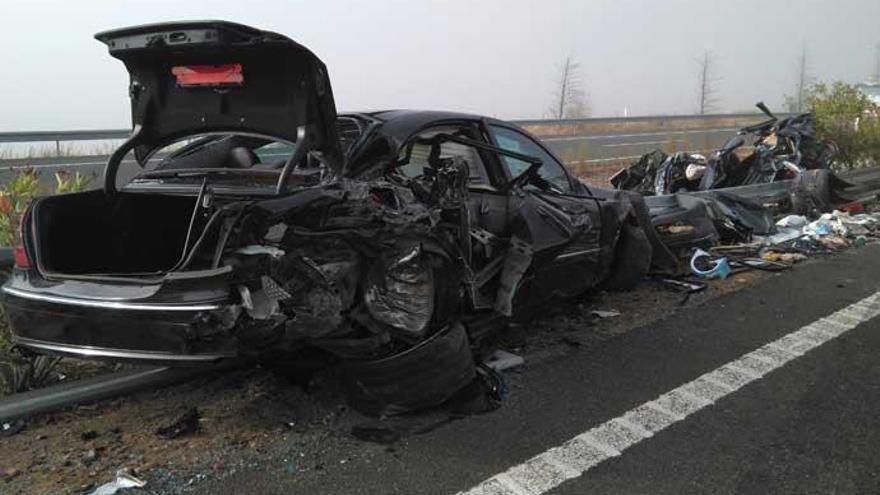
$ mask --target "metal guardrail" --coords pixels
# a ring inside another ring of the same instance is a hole
[[[717,191],[723,191],[726,193],[731,193],[745,198],[759,200],[765,202],[773,202],[787,197],[790,193],[793,182],[792,180],[733,187],[703,191],[692,191],[683,193],[695,196],[708,196]],[[646,196],[644,198],[649,209],[656,209],[674,207],[678,206],[675,194],[668,195]]]
[[[794,181],[790,180],[776,182],[724,188],[705,191],[698,191],[686,192],[685,194],[697,196],[708,196],[717,191],[722,191],[746,198],[768,203],[778,201],[787,197],[790,193]],[[880,192],[880,168],[876,167],[851,170],[838,174],[838,177],[854,184],[853,190],[858,196],[853,199],[862,200],[874,197]],[[658,209],[678,206],[675,195],[644,196],[646,203],[650,209]]]
[[[631,116],[627,117],[607,117],[572,119],[549,119],[513,120],[509,121],[522,126],[545,125],[566,125],[615,123],[634,122],[671,121],[683,121],[692,120],[696,121],[724,119],[744,119],[748,118],[765,119],[769,118],[764,113],[735,113],[733,114],[678,115]],[[781,119],[793,115],[788,113],[777,113],[776,116]]]
[[[86,379],[73,381],[41,389],[10,395],[0,399],[0,421],[5,422],[61,408],[70,405],[96,401],[149,388],[181,381],[194,376],[196,372],[191,369],[152,368],[118,372]]]
[[[126,139],[132,133],[130,129],[101,129],[95,130],[47,131],[0,132],[0,143],[53,142],[57,143],[69,141]],[[761,118],[766,116],[758,113],[739,113],[735,114],[687,115],[670,115],[590,118],[576,119],[541,119],[511,120],[511,122],[521,125],[569,125],[591,123],[616,123],[673,120],[679,121],[688,120],[702,120],[748,118]],[[788,114],[779,114],[782,118]]]
[[[125,139],[131,132],[131,130],[121,129],[110,129],[108,130],[84,130],[62,131],[41,131],[19,132],[0,132],[0,143],[48,142],[63,142],[68,141],[91,140]]]

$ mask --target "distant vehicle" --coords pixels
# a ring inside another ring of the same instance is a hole
[[[14,271],[2,290],[15,343],[32,351],[85,357],[191,364],[267,354],[294,362],[303,350],[316,349],[356,368],[355,391],[379,410],[392,402],[396,411],[438,403],[474,377],[473,344],[511,318],[525,318],[550,298],[576,295],[596,286],[628,289],[644,275],[652,261],[652,242],[658,242],[640,195],[586,186],[575,178],[540,142],[515,125],[490,118],[446,112],[391,111],[337,115],[326,67],[311,51],[281,35],[227,22],[206,21],[146,25],[96,34],[129,69],[133,135],[108,159],[103,190],[36,199],[25,216]],[[115,182],[120,161],[130,150],[147,169],[122,187]]]

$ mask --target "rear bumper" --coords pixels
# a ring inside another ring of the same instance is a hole
[[[92,298],[52,285],[51,291],[30,282],[27,278],[14,275],[2,288],[4,304],[14,343],[36,352],[88,358],[158,363],[197,364],[238,356],[236,341],[230,330],[234,326],[239,310],[238,306],[219,299],[199,301],[184,297],[177,302],[165,296],[161,302],[154,302],[155,298],[136,300],[107,297]],[[82,289],[81,283],[76,289]]]

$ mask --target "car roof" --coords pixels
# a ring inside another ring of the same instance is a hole
[[[432,124],[441,124],[445,122],[463,121],[468,122],[477,122],[485,120],[491,123],[503,123],[494,118],[473,114],[458,112],[427,110],[392,109],[387,110],[364,112],[353,112],[340,114],[341,117],[362,115],[366,116],[381,122],[381,133],[386,136],[400,143],[404,141],[417,131]]]

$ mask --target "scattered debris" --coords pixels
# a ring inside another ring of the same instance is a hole
[[[801,261],[806,260],[807,256],[801,253],[791,253],[772,251],[773,250],[764,252],[761,256],[761,259],[771,262],[780,262],[792,264]]]
[[[83,441],[87,441],[92,440],[98,437],[99,435],[97,431],[93,430],[88,430],[81,433],[80,437]]]
[[[807,224],[808,220],[805,216],[799,215],[787,215],[776,222],[776,226],[786,228],[801,228]]]
[[[8,468],[10,469],[6,469],[3,473],[3,477],[4,481],[9,481],[15,478],[21,474],[21,470],[17,468]]]
[[[25,421],[20,419],[15,421],[7,423],[2,423],[2,428],[0,428],[0,437],[8,437],[16,434],[20,432],[24,429],[25,425]]]
[[[696,249],[691,259],[690,263],[691,271],[698,276],[705,278],[716,278],[725,279],[730,275],[731,270],[728,258],[724,257],[713,259],[711,254],[701,249]]]
[[[483,362],[486,366],[498,372],[518,367],[524,365],[525,361],[522,357],[503,350],[496,350]]]
[[[87,495],[112,495],[116,494],[121,490],[129,488],[141,488],[146,486],[146,482],[134,476],[123,470],[117,471],[115,479],[98,487]]]
[[[658,231],[665,234],[677,235],[680,234],[689,234],[694,232],[695,228],[693,225],[684,224],[678,223],[663,225],[657,227]]]
[[[699,283],[690,281],[667,278],[664,278],[659,280],[663,285],[673,290],[690,294],[703,291],[709,286],[704,283]]]
[[[621,315],[621,313],[615,310],[592,310],[590,313],[593,317],[601,319],[617,317]]]
[[[673,194],[690,191],[701,191],[764,183],[803,177],[802,184],[794,188],[792,201],[797,212],[804,212],[824,208],[838,198],[833,193],[846,183],[827,172],[839,153],[838,146],[815,137],[812,114],[806,113],[780,119],[773,115],[762,102],[756,106],[769,117],[767,121],[743,128],[708,159],[702,155],[680,152],[669,155],[658,149],[644,155],[610,179],[614,188],[638,192],[645,195]],[[745,136],[753,138],[754,144],[747,144]]]
[[[200,421],[200,414],[198,408],[191,407],[173,423],[167,426],[161,427],[156,431],[156,435],[166,439],[174,439],[183,436],[191,435],[197,433],[200,428],[199,419]]]
[[[98,460],[98,453],[96,449],[89,449],[82,457],[83,463],[87,465],[93,464],[94,462]]]

